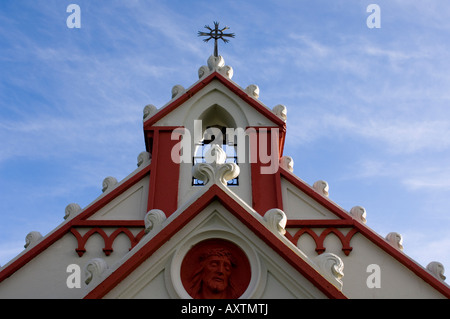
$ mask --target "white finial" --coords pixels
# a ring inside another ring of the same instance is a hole
[[[258,100],[259,97],[259,93],[260,91],[258,86],[254,84],[252,84],[248,86],[247,87],[245,90],[246,93],[251,96]]]
[[[281,104],[277,104],[272,110],[272,112],[285,122],[287,121],[287,110],[286,106],[285,106]]]
[[[224,150],[219,145],[215,144],[211,144],[211,146],[207,151],[204,156],[206,163],[210,164],[214,163],[218,164],[222,164],[225,163],[226,159],[226,154]]]
[[[143,164],[151,161],[150,153],[144,151],[139,154],[137,158],[137,166],[139,167]]]
[[[334,254],[330,253],[323,253],[316,257],[314,260],[319,267],[323,275],[339,289],[342,290],[343,284],[342,279],[344,276],[343,268],[344,270],[344,264],[341,258]]]
[[[280,166],[285,169],[291,172],[295,171],[294,170],[294,162],[292,157],[288,156],[282,156],[280,160]]]
[[[233,71],[232,67],[225,65],[225,62],[222,56],[214,57],[215,56],[210,56],[207,62],[207,66],[203,66],[199,68],[198,73],[199,79],[200,79],[210,74],[215,71],[228,78],[231,79],[233,75]]]
[[[104,179],[102,185],[102,192],[110,191],[114,186],[118,183],[116,178],[109,176]]]
[[[67,205],[65,209],[65,214],[64,219],[68,219],[71,216],[73,216],[81,211],[81,207],[76,203],[72,203],[68,205]]]
[[[157,107],[151,104],[144,106],[143,115],[143,119],[144,121],[152,116],[157,113]]]
[[[104,259],[100,258],[93,258],[86,264],[84,268],[85,280],[85,284],[89,285],[93,280],[96,281],[108,268],[107,264]]]
[[[403,240],[402,235],[396,232],[391,232],[386,236],[386,240],[394,247],[400,250],[403,250],[403,244],[402,246]]]
[[[322,180],[318,180],[320,181],[316,181],[313,185],[313,189],[314,189],[319,193],[324,196],[327,197],[329,196],[329,186],[327,182]]]
[[[426,269],[431,273],[438,279],[442,281],[443,281],[447,278],[444,275],[445,270],[443,264],[434,260],[427,265]]]
[[[146,234],[152,232],[159,231],[162,227],[162,223],[166,220],[166,216],[164,212],[162,210],[156,209],[152,209],[146,214],[144,218],[145,224],[145,232]]]
[[[268,210],[265,214],[264,218],[268,224],[268,228],[273,232],[277,232],[283,235],[286,233],[285,226],[286,228],[287,218],[285,214],[282,210],[276,208]]]
[[[364,207],[360,206],[355,206],[350,210],[350,214],[352,217],[360,222],[365,224],[366,222],[366,211]]]
[[[42,239],[43,237],[40,232],[36,231],[32,231],[26,235],[24,248],[28,248],[34,245]]]
[[[171,92],[172,94],[172,99],[177,97],[186,92],[185,88],[181,85],[176,85],[174,86],[173,87]]]

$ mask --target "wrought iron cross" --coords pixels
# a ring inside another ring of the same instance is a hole
[[[228,41],[230,40],[223,38],[226,37],[234,38],[235,34],[233,33],[226,33],[222,32],[230,28],[226,26],[224,27],[225,28],[219,29],[219,22],[214,22],[214,24],[215,28],[213,29],[207,25],[203,26],[211,32],[204,32],[198,31],[198,36],[205,36],[209,37],[203,40],[204,42],[208,42],[209,40],[214,39],[214,56],[218,58],[218,49],[217,40],[220,39],[224,41],[224,43],[230,42]]]

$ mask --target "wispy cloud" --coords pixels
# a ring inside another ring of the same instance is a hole
[[[396,180],[400,184],[406,187],[406,189],[417,193],[424,192],[439,194],[448,194],[443,197],[447,199],[450,189],[450,169],[446,164],[446,159],[440,160],[426,158],[414,159],[407,157],[401,160],[385,157],[387,156],[369,158],[362,156],[353,163],[350,175],[352,179],[383,179]]]
[[[363,139],[372,145],[375,141],[385,151],[400,154],[405,154],[426,151],[441,151],[450,149],[450,120],[441,119],[443,120],[423,121],[417,120],[413,122],[396,118],[377,118],[376,116],[365,118],[352,117],[350,114],[346,115],[338,115],[328,113],[296,118],[292,119],[295,122],[299,121],[304,124],[297,130],[291,133],[298,138],[292,139],[290,141],[299,143],[299,136],[301,141],[308,142],[326,137],[350,136],[352,139],[357,138]]]
[[[433,169],[417,170],[421,173],[412,174],[412,176],[404,177],[403,184],[412,190],[418,191],[423,190],[439,192],[447,192],[450,196],[450,172],[447,166],[443,168],[440,164],[439,166]]]

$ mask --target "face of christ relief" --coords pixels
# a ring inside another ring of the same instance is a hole
[[[236,294],[230,280],[232,275],[232,269],[237,266],[233,261],[232,254],[228,251],[219,247],[218,249],[212,249],[201,256],[198,271],[194,273],[191,279],[191,285],[194,298],[203,299],[229,299],[236,298]]]
[[[186,253],[180,266],[180,275],[183,286],[187,293],[194,299],[235,299],[240,297],[247,288],[250,281],[251,273],[251,269],[249,261],[243,250],[235,244],[227,240],[216,238],[211,238],[200,242],[195,245]]]

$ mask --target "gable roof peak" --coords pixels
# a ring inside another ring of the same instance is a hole
[[[219,55],[220,56],[216,56],[212,55],[208,58],[207,63],[207,65],[201,66],[198,71],[199,80],[200,79],[204,78],[214,72],[217,72],[231,80],[231,79],[233,75],[233,70],[231,66],[225,65],[225,61],[223,57]]]

